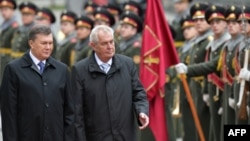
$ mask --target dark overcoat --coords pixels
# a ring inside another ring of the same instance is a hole
[[[113,58],[113,62],[110,69],[107,74],[100,69],[96,61],[93,53],[92,55],[76,63],[72,68],[73,88],[75,96],[76,108],[76,140],[79,141],[136,141],[138,125],[135,124],[140,112],[142,112],[148,115],[148,103],[145,91],[138,77],[138,73],[136,69],[136,65],[133,63],[132,59],[126,56],[116,54]]]
[[[74,132],[74,128],[73,124],[74,120],[74,107],[71,90],[70,80],[68,70],[66,65],[51,58],[47,59],[45,69],[42,75],[40,74],[38,69],[32,60],[28,52],[23,55],[24,56],[7,64],[6,69],[5,67],[3,82],[1,86],[0,92],[2,96],[1,107],[3,137],[3,141],[73,141]]]

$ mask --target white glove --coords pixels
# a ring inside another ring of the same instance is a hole
[[[178,74],[186,74],[187,72],[187,66],[185,64],[181,63],[180,63],[176,65],[175,64],[175,68]]]
[[[232,109],[235,109],[236,108],[236,104],[234,99],[229,97],[228,101],[229,105]]]
[[[223,111],[223,108],[221,106],[218,111],[218,114],[221,115],[222,115]]]
[[[210,99],[209,94],[203,94],[203,100],[206,104],[208,107],[210,105],[209,100]]]
[[[238,78],[241,80],[242,79],[248,81],[249,81],[250,75],[250,71],[245,68],[242,68],[240,71]]]

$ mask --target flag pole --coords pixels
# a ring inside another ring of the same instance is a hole
[[[195,125],[197,129],[198,133],[199,136],[201,141],[205,141],[205,139],[200,123],[198,115],[193,101],[189,87],[186,80],[186,75],[184,74],[180,74],[180,78],[182,82],[186,95],[187,99],[191,109],[192,114],[194,119]]]

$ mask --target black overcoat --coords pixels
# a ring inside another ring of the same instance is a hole
[[[52,58],[47,59],[45,69],[42,75],[40,74],[38,69],[32,60],[28,52],[24,56],[9,63],[5,68],[3,80],[0,91],[2,96],[1,107],[3,137],[3,141],[69,141],[73,140],[74,132],[73,124],[74,120],[74,107],[68,70],[66,65],[59,62]]]
[[[113,62],[110,69],[107,74],[100,69],[96,61],[93,53],[92,55],[85,59],[80,61],[73,66],[72,72],[73,88],[75,96],[76,106],[76,140],[79,141],[136,141],[138,125],[136,123],[139,113],[142,112],[148,115],[148,103],[145,91],[138,77],[138,73],[136,69],[136,65],[133,63],[132,59],[126,56],[116,54],[113,58]]]

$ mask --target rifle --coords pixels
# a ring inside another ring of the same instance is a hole
[[[247,97],[249,94],[249,84],[247,84],[244,88],[244,90],[242,98],[239,109],[238,115],[238,119],[241,120],[247,120],[248,119],[247,108]]]
[[[247,94],[249,93],[249,89],[248,84],[246,87],[245,84],[245,80],[241,80],[240,84],[239,99],[237,103],[237,105],[239,108],[238,119],[242,120],[246,120],[248,118],[247,111]],[[243,68],[248,68],[249,58],[249,51],[248,47],[245,47],[244,50],[245,51],[244,56],[244,61]],[[242,18],[243,30],[245,31],[244,35],[245,33],[244,40],[246,44],[246,24],[244,19],[245,19],[244,17]],[[242,15],[244,16],[244,7],[242,7]]]

